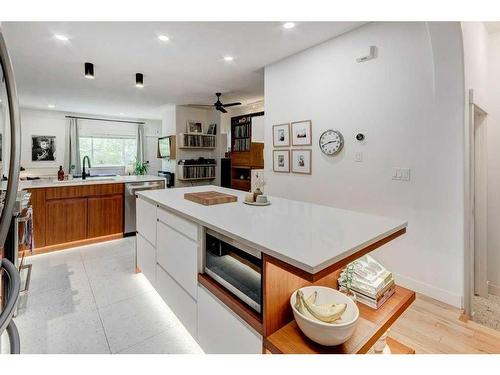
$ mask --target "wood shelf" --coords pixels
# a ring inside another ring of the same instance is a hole
[[[203,149],[212,150],[217,148],[215,147],[203,147],[187,146],[182,146],[178,148],[181,149],[187,150],[191,149],[195,149],[196,150]]]
[[[410,305],[415,299],[415,292],[396,285],[395,294],[386,301],[380,308],[376,310],[359,303],[360,317],[354,335],[345,343],[341,345],[332,347],[328,347],[317,344],[308,339],[300,330],[294,320],[264,339],[264,347],[272,353],[277,354],[360,354],[367,353],[369,350],[382,335],[394,322]]]
[[[386,342],[389,347],[391,350],[391,354],[415,354],[415,350],[409,347],[390,337],[387,337]]]
[[[260,334],[263,332],[262,317],[255,311],[235,296],[206,274],[198,274],[198,282],[213,294],[224,304]]]
[[[177,180],[182,181],[188,181],[205,180],[213,180],[217,177],[203,177],[199,178],[180,178]]]

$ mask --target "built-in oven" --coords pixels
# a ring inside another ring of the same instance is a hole
[[[204,272],[211,277],[218,283],[261,315],[262,309],[262,257],[261,252],[254,249],[217,232],[206,229],[205,236],[204,259]]]

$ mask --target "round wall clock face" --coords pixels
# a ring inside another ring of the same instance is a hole
[[[319,141],[319,146],[322,152],[327,155],[335,155],[339,153],[342,149],[344,144],[344,140],[342,134],[338,131],[330,129],[326,131],[320,136]]]

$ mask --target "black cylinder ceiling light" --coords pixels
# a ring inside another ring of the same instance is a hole
[[[85,78],[90,79],[94,79],[94,65],[91,63],[87,62],[84,64],[85,68]]]
[[[142,73],[136,73],[136,87],[141,88],[145,87],[144,86],[144,78]]]

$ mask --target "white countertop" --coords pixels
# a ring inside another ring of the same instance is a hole
[[[165,181],[165,178],[157,176],[149,175],[137,176],[133,175],[131,176],[120,176],[98,177],[91,177],[84,180],[78,179],[59,181],[56,179],[50,179],[46,178],[37,180],[20,180],[18,190],[53,187],[76,186],[98,184],[110,184],[119,183],[138,182],[161,181]],[[6,183],[2,181],[2,189],[5,191]]]
[[[408,226],[406,221],[303,202],[274,197],[269,197],[272,205],[259,207],[243,204],[245,192],[213,186],[194,187],[144,191],[137,194],[158,204],[204,226],[233,238],[305,271],[314,274],[343,259],[363,248]],[[219,191],[238,196],[238,202],[207,206],[195,203],[184,199],[184,192]]]

